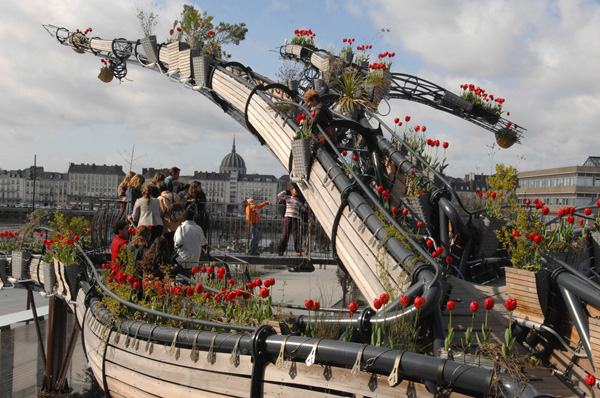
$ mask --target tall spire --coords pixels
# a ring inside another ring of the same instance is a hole
[[[235,140],[235,134],[233,140],[232,153],[236,153]]]

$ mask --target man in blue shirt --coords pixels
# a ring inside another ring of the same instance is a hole
[[[174,183],[179,179],[180,173],[180,169],[176,167],[172,167],[169,172],[169,176],[166,177],[164,182],[167,186],[168,190],[173,193],[177,193],[177,185]]]

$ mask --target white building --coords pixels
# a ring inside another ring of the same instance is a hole
[[[113,165],[79,164],[70,163],[68,171],[69,186],[68,199],[70,204],[85,206],[89,206],[98,203],[100,199],[117,199],[117,189],[125,175],[121,166]]]

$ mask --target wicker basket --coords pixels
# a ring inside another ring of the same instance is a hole
[[[192,55],[193,75],[196,86],[204,87],[208,85],[208,78],[210,73],[213,57],[209,56],[199,55],[197,50],[193,50]]]
[[[31,253],[27,252],[17,251],[12,251],[11,259],[12,269],[12,276],[18,280],[22,280],[27,275],[28,271],[29,262],[31,257]]]
[[[157,51],[157,45],[156,36],[152,35],[153,36],[146,37],[140,40],[149,63],[156,63],[158,60]]]
[[[108,83],[112,81],[114,77],[114,73],[112,68],[108,67],[103,67],[100,72],[98,76],[99,79],[103,82]]]

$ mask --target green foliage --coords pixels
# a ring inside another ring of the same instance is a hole
[[[350,114],[354,111],[355,108],[360,107],[371,109],[373,106],[366,97],[366,92],[364,91],[365,77],[360,71],[352,68],[344,68],[342,72],[341,77],[337,79],[336,83],[340,92],[340,97],[337,106],[338,110],[343,113]]]
[[[46,226],[50,218],[50,214],[48,211],[41,209],[37,209],[31,213],[27,215],[27,223],[22,226],[21,230],[19,246],[19,250],[23,251],[22,250],[32,244],[34,240],[34,235],[35,229],[41,227]]]
[[[496,164],[496,173],[488,178],[488,184],[490,188],[485,194],[485,202],[486,214],[491,218],[495,218],[499,219],[504,217],[506,213],[503,208],[507,207],[512,207],[516,202],[516,193],[518,170],[511,166],[506,166],[503,164]]]
[[[507,250],[514,268],[527,270],[536,272],[542,269],[542,251],[539,246],[529,239],[530,234],[544,234],[545,229],[537,211],[530,215],[528,211],[515,202],[510,208],[510,213],[516,218],[511,227],[503,227],[501,231],[496,231],[496,235],[503,247]]]
[[[193,5],[184,5],[184,6],[181,16],[180,26],[183,32],[182,38],[189,44],[192,49],[195,49],[202,41],[208,37],[207,34],[214,28],[212,22],[214,17],[207,14],[207,11],[201,12],[196,9]]]

